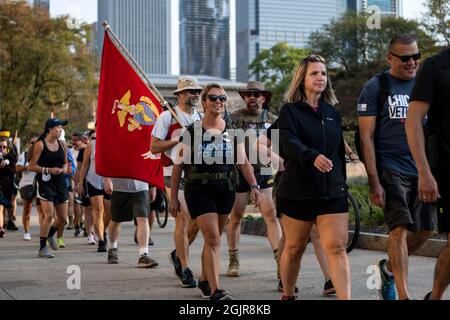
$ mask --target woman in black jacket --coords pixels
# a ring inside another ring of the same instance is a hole
[[[300,61],[285,96],[286,104],[282,107],[278,121],[280,133],[280,141],[284,156],[285,171],[280,183],[277,195],[277,210],[282,216],[281,221],[286,237],[286,244],[281,259],[281,276],[284,287],[283,299],[295,299],[294,290],[300,267],[301,258],[306,248],[312,225],[316,223],[324,251],[328,259],[330,276],[339,299],[351,299],[350,270],[346,248],[348,233],[348,211],[345,166],[345,150],[340,115],[333,105],[337,103],[326,68],[324,59],[316,55],[311,55]]]

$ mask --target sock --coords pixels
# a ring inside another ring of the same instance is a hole
[[[231,250],[230,248],[229,251],[228,249],[229,253],[235,253],[239,251],[239,249]]]
[[[53,237],[56,232],[57,232],[58,228],[57,228],[53,226],[51,226],[48,236],[49,238]]]
[[[143,247],[145,248],[139,248],[139,256],[141,256],[145,254],[148,255],[148,247]]]
[[[40,250],[41,250],[46,247],[47,237],[40,237]]]
[[[110,242],[110,246],[109,249],[117,249],[118,241],[113,241],[115,242]]]
[[[388,270],[387,267],[387,261],[386,261],[383,266],[382,268],[385,273],[389,276],[391,276],[389,277],[393,276],[393,273]]]

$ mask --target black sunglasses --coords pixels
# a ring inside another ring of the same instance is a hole
[[[253,96],[253,97],[258,98],[262,95],[260,92],[246,92],[244,95],[245,97],[250,98]]]
[[[216,95],[208,95],[207,98],[212,102],[216,102],[218,100],[221,102],[225,102],[227,99],[227,97],[223,95],[218,96]]]
[[[0,149],[5,150],[9,149],[7,148],[9,147],[5,146],[0,145]]]
[[[200,94],[201,92],[201,90],[192,89],[188,89],[188,90],[183,91],[186,92],[192,95]]]
[[[398,58],[404,63],[410,61],[412,58],[415,61],[419,60],[421,58],[421,54],[420,52],[412,55],[398,55],[394,53],[390,52],[388,52],[392,55]]]
[[[29,141],[29,144],[33,145],[35,142],[36,141]]]

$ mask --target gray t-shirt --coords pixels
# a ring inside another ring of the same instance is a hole
[[[405,129],[405,123],[407,115],[410,96],[415,80],[403,80],[395,78],[387,72],[390,84],[390,94],[384,106],[379,115],[375,137],[376,162],[378,167],[389,169],[406,176],[417,177],[417,171],[416,166],[408,146]],[[377,116],[378,112],[378,100],[380,89],[379,79],[376,76],[366,83],[359,97],[357,110],[359,117],[366,116]]]
[[[122,192],[126,192],[133,193],[143,191],[147,191],[149,190],[148,183],[137,180],[132,179],[120,178],[111,178],[111,180],[113,184],[113,190],[115,191]]]

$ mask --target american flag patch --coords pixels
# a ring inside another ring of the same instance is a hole
[[[357,111],[362,112],[367,111],[367,104],[358,104],[357,109]]]

